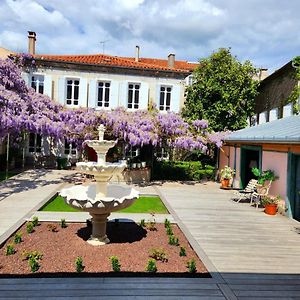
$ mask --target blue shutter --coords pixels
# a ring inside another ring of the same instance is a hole
[[[65,77],[60,77],[58,83],[58,101],[61,105],[65,105],[66,86],[66,81]]]
[[[44,78],[44,94],[48,96],[52,99],[53,99],[52,96],[52,76],[48,75],[45,75]]]
[[[82,107],[87,107],[87,79],[85,78],[80,78],[79,89],[79,106]]]
[[[89,108],[96,108],[97,104],[96,102],[97,98],[97,81],[95,80],[90,80],[89,86],[89,90],[88,105]]]
[[[128,89],[128,83],[126,82],[122,82],[120,85],[119,102],[119,106],[125,106],[123,107],[127,108]]]
[[[118,102],[119,94],[119,82],[117,81],[111,81],[110,88],[110,93],[109,98],[110,96],[109,103],[109,108],[113,109],[119,106],[119,100]]]
[[[171,98],[170,110],[174,112],[178,113],[180,109],[180,104],[181,90],[181,86],[179,85],[175,85],[172,87]]]
[[[22,79],[26,82],[24,83],[28,86],[31,86],[30,81],[31,75],[28,73],[22,72],[21,77],[22,75]]]
[[[147,83],[141,83],[140,89],[139,106],[140,109],[146,109],[148,108],[149,92],[149,84]]]

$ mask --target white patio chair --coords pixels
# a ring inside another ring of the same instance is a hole
[[[268,195],[268,193],[272,183],[272,181],[269,181],[268,185],[264,186],[258,188],[258,190],[252,193],[250,201],[250,205],[252,205],[254,203],[256,204],[256,208],[257,210],[260,203],[262,197]]]
[[[236,203],[239,203],[241,200],[246,199],[250,199],[251,201],[252,195],[256,190],[257,184],[257,180],[255,179],[251,179],[247,185],[244,190],[237,191],[234,193],[236,196],[235,200],[236,199],[237,199]]]

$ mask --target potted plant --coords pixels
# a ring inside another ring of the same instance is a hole
[[[221,187],[224,188],[228,188],[230,180],[232,179],[235,172],[235,171],[228,166],[226,166],[222,169],[221,170],[220,174],[221,178]]]
[[[280,200],[280,196],[276,196],[267,195],[263,196],[262,195],[261,202],[262,204],[265,208],[265,213],[269,215],[276,215],[277,211],[277,207],[278,203]]]
[[[252,168],[252,173],[257,177],[258,183],[258,185],[257,189],[259,193],[261,188],[263,191],[268,183],[272,182],[278,179],[278,175],[277,177],[274,172],[275,171],[269,170],[262,171],[257,168]]]

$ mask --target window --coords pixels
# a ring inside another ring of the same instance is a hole
[[[42,138],[41,140],[41,136],[42,135],[31,133],[29,135],[29,152],[32,153],[40,153],[41,151],[41,144]]]
[[[77,106],[79,102],[79,79],[67,79],[67,91],[66,104],[69,105],[75,105]]]
[[[64,151],[65,155],[75,155],[77,154],[77,150],[76,145],[74,142],[70,143],[66,140],[65,141],[65,149]]]
[[[110,82],[98,82],[98,89],[97,106],[100,107],[109,107],[109,100],[110,86]]]
[[[134,83],[130,83],[128,86],[128,106],[126,106],[130,109],[138,109],[139,107],[139,98],[140,88],[140,84]]]
[[[163,111],[167,111],[170,110],[171,96],[172,87],[168,86],[161,86],[160,91],[160,95],[159,110]]]
[[[187,78],[186,82],[188,86],[191,86],[193,83],[193,75],[189,75]]]
[[[158,149],[157,150],[155,153],[155,155],[158,161],[162,161],[166,160],[165,161],[169,160],[169,153],[167,149],[163,147]]]
[[[42,75],[33,75],[31,78],[31,87],[37,92],[41,94],[45,93],[44,92],[44,76]]]
[[[125,153],[125,157],[127,158],[131,158],[138,157],[140,153],[140,149],[138,147],[134,146],[128,146],[130,147],[126,148]]]

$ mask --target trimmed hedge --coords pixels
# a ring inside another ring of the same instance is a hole
[[[153,163],[152,176],[151,180],[172,180],[191,181],[195,181],[203,179],[213,179],[215,174],[215,167],[210,165],[202,165],[202,163],[198,161],[163,161],[157,162],[157,161]]]

